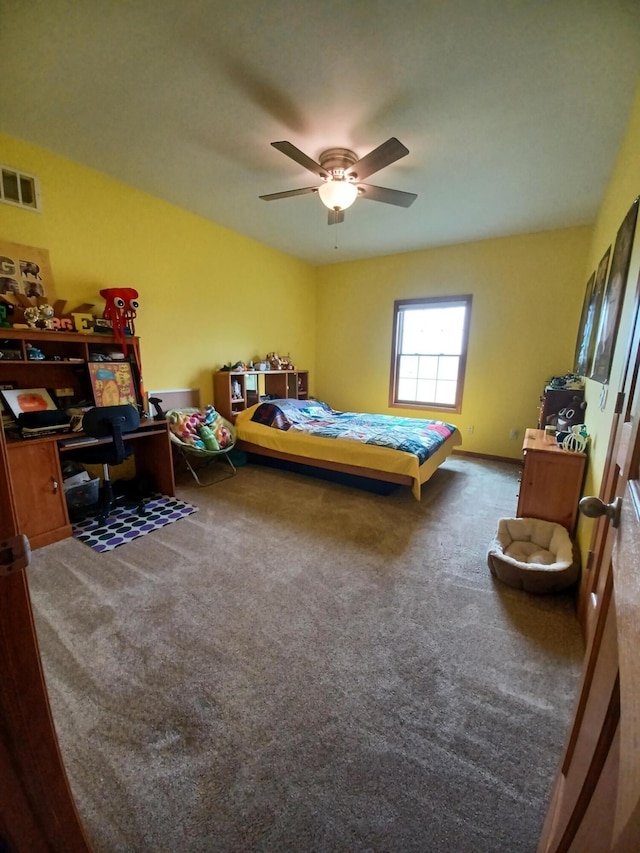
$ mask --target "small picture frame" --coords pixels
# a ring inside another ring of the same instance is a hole
[[[43,411],[53,411],[57,410],[57,406],[46,388],[29,388],[25,389],[7,388],[2,388],[0,394],[6,406],[16,420],[21,414]]]
[[[14,383],[5,383],[0,385],[0,420],[4,423],[11,422],[11,417],[8,413],[3,401],[2,396],[2,392],[8,390],[12,390],[16,387]]]

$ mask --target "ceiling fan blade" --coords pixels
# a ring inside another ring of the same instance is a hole
[[[328,225],[333,225],[341,223],[344,221],[344,211],[340,210],[328,210]]]
[[[408,208],[417,199],[417,194],[366,184],[358,185],[359,192],[359,198],[367,199],[403,207]]]
[[[272,142],[271,145],[296,162],[319,177],[324,179],[329,174],[321,166],[288,141],[279,141],[277,142]]]
[[[259,196],[259,198],[268,201],[291,197],[311,193],[318,191],[318,187],[307,187],[298,189],[263,195]]]
[[[372,174],[376,172],[409,154],[409,150],[396,138],[392,137],[355,163],[352,167],[347,170],[347,174],[355,177],[357,181],[363,180]]]

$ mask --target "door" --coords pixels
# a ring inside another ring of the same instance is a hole
[[[0,424],[0,601],[0,765],[0,850],[38,853],[87,853],[90,849],[77,813],[60,754],[43,677],[37,640],[34,627],[25,567],[29,558],[28,542],[18,535],[18,524],[3,429]]]
[[[579,697],[566,749],[556,781],[553,796],[538,849],[542,853],[632,853],[640,849],[640,641],[640,384],[638,377],[640,365],[640,336],[639,301],[636,293],[633,328],[618,398],[600,500],[581,501],[581,508],[589,515],[600,514],[594,534],[593,558],[582,603],[587,617],[587,648]]]

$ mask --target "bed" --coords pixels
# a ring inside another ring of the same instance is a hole
[[[235,423],[237,434],[236,447],[249,453],[356,476],[409,486],[415,498],[420,501],[422,486],[463,440],[456,426],[441,421],[416,419],[383,415],[335,411],[328,405],[319,401],[282,400],[278,399],[256,404],[239,413]]]

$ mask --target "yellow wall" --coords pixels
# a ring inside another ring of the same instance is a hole
[[[0,134],[0,163],[39,176],[42,201],[41,214],[0,203],[0,238],[13,242],[49,249],[57,297],[68,300],[69,309],[84,301],[95,303],[103,313],[99,289],[124,286],[139,290],[140,304],[135,332],[141,336],[146,389],[200,388],[202,403],[212,401],[212,371],[229,362],[246,361],[271,351],[291,355],[297,367],[310,369],[312,384],[315,373],[315,314],[316,272],[313,267],[125,185],[99,173],[12,138]]]
[[[584,288],[584,262],[592,232],[589,228],[573,228],[434,249],[326,267],[319,270],[316,392],[335,407],[440,418],[457,424],[463,432],[464,450],[519,459],[524,428],[537,426],[539,399],[548,378],[571,371]],[[473,294],[470,341],[462,410],[460,416],[431,412],[424,414],[387,407],[394,299],[463,294]],[[517,441],[509,437],[513,429],[518,431]]]
[[[223,364],[261,356],[272,350],[291,354],[297,366],[311,370],[311,391],[341,409],[404,413],[388,407],[393,300],[418,296],[473,294],[472,324],[463,408],[460,415],[425,414],[449,419],[462,428],[465,450],[519,459],[523,429],[536,425],[539,397],[549,377],[571,370],[586,278],[615,233],[639,186],[640,107],[636,101],[627,136],[595,228],[573,228],[452,246],[337,265],[318,269],[25,142],[0,135],[0,162],[40,177],[43,211],[39,214],[0,204],[0,238],[49,249],[58,297],[67,299],[70,306],[87,300],[102,305],[97,292],[104,287],[131,286],[139,290],[141,306],[135,329],[141,335],[146,388],[200,387],[203,403],[212,399],[211,372]],[[593,389],[588,388],[587,422],[594,437],[593,476],[597,484],[610,415],[599,416]]]
[[[617,232],[630,206],[640,193],[640,88],[639,84],[625,135],[595,224],[583,278],[585,283],[609,246],[613,249]],[[613,416],[613,408],[619,384],[632,321],[632,309],[640,274],[640,225],[639,221],[631,261],[616,348],[612,364],[608,390],[604,409],[600,409],[600,397],[603,385],[586,379],[587,421],[592,437],[589,466],[584,490],[585,494],[599,494]],[[581,517],[578,530],[578,537],[583,555],[588,551],[593,524],[591,520]]]
[[[635,198],[640,194],[640,89],[639,85],[625,136],[617,158],[594,228],[584,275],[585,283],[608,247],[613,250],[617,231]],[[607,441],[612,418],[615,395],[620,379],[623,359],[631,322],[631,313],[640,267],[640,241],[636,239],[630,267],[618,338],[619,343],[614,353],[609,384],[609,391],[603,412],[598,405],[603,385],[586,379],[586,397],[588,402],[589,426],[595,435],[591,452],[591,477],[588,489],[598,491],[607,450]]]

